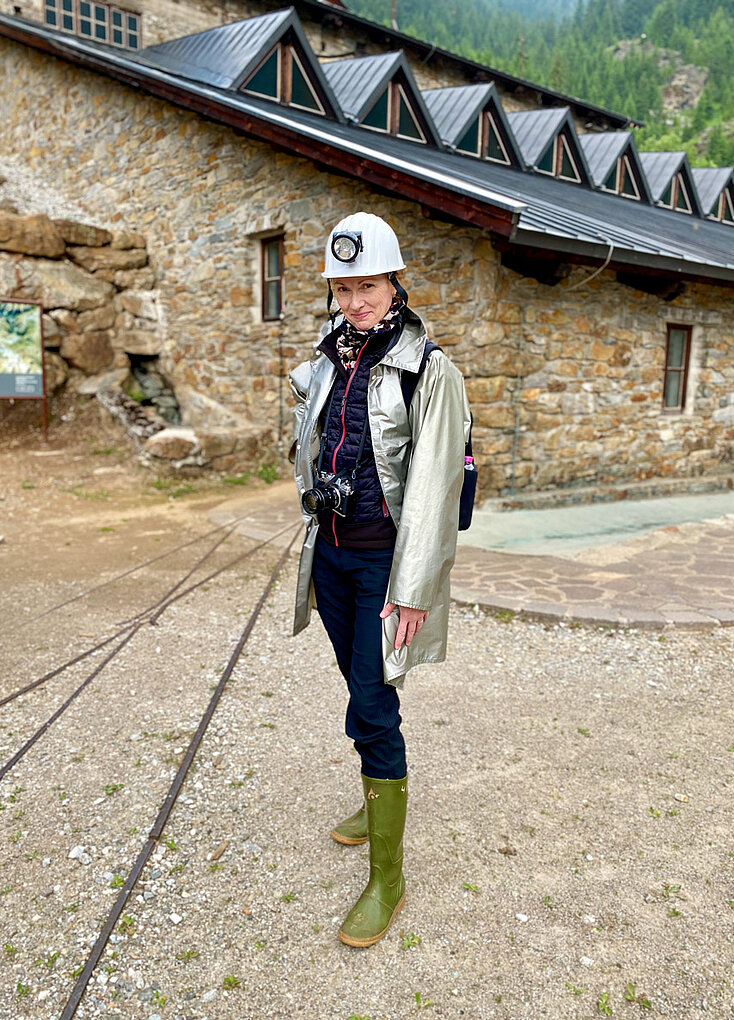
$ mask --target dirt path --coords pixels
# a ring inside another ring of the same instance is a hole
[[[386,940],[367,952],[350,950],[336,941],[335,931],[365,879],[364,848],[341,848],[327,838],[333,820],[355,809],[359,766],[342,733],[344,689],[317,623],[296,641],[290,637],[293,562],[267,605],[225,694],[166,830],[124,913],[77,1015],[135,1020],[244,1020],[299,1016],[311,1020],[400,1020],[417,1015],[507,1020],[646,1016],[730,1018],[734,1004],[732,930],[734,851],[731,820],[733,632],[665,635],[501,620],[463,608],[452,613],[450,662],[415,672],[402,700],[412,785],[406,845],[407,905]],[[57,1020],[86,956],[153,821],[193,731],[278,553],[266,548],[171,607],[155,628],[146,625],[0,784],[0,1019]],[[156,488],[115,434],[86,406],[56,431],[49,447],[0,431],[0,605],[3,696],[97,641],[176,582],[214,538],[32,622],[43,610],[213,527],[208,514],[233,491],[223,484],[165,480]],[[85,661],[0,710],[0,766],[10,757],[91,670]],[[255,544],[234,535],[207,562],[215,567]]]

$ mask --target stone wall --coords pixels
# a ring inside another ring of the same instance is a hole
[[[47,195],[72,195],[90,221],[117,229],[122,224],[147,236],[149,265],[155,277],[159,316],[161,364],[184,408],[184,425],[214,426],[249,435],[259,428],[277,434],[280,454],[290,445],[286,371],[308,355],[324,314],[324,288],[320,273],[324,238],[333,222],[356,208],[366,208],[390,219],[402,242],[407,271],[405,280],[413,306],[424,315],[433,334],[464,372],[475,415],[475,443],[485,495],[610,481],[620,485],[655,476],[691,477],[730,472],[734,445],[734,303],[731,290],[691,284],[671,303],[618,284],[608,270],[585,285],[590,269],[576,268],[556,287],[545,286],[503,267],[486,233],[426,216],[417,204],[390,198],[160,101],[1,39],[0,58],[9,86],[0,101],[0,151],[22,157],[31,171],[50,184]],[[662,413],[661,394],[667,323],[694,324],[696,370],[684,414]],[[286,312],[280,323],[260,319],[260,238],[276,232],[284,233]]]
[[[159,343],[156,303],[152,272],[148,269],[145,239],[140,235],[121,230],[113,232],[67,219],[50,219],[45,215],[17,215],[15,208],[7,199],[0,208],[0,295],[5,298],[39,300],[44,306],[43,318],[47,393],[55,392],[70,379],[80,392],[91,393],[101,386],[122,387],[130,375],[130,354],[155,354]]]

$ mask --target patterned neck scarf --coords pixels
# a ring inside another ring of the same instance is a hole
[[[337,354],[348,373],[353,369],[360,351],[365,344],[374,337],[391,332],[396,325],[403,305],[399,296],[395,295],[389,309],[382,320],[368,330],[360,331],[345,319],[341,327],[340,335],[336,339],[336,346]]]

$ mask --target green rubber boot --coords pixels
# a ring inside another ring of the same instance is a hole
[[[405,885],[402,872],[403,850],[403,839],[407,802],[407,777],[401,780],[387,780],[373,779],[363,776],[370,848],[370,872],[367,886],[339,930],[338,937],[343,943],[355,947],[368,947],[383,938],[405,902]]]
[[[332,838],[340,844],[352,846],[362,844],[368,841],[367,815],[364,803],[354,814],[334,827],[330,834]]]

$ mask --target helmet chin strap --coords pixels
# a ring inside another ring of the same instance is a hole
[[[396,273],[394,272],[389,274],[388,278],[393,287],[405,306],[408,307],[408,294],[399,282]]]
[[[333,299],[333,293],[330,279],[327,282],[328,287],[327,304],[327,313],[329,317],[331,323],[332,329],[334,326],[337,312],[332,312],[331,307]]]

